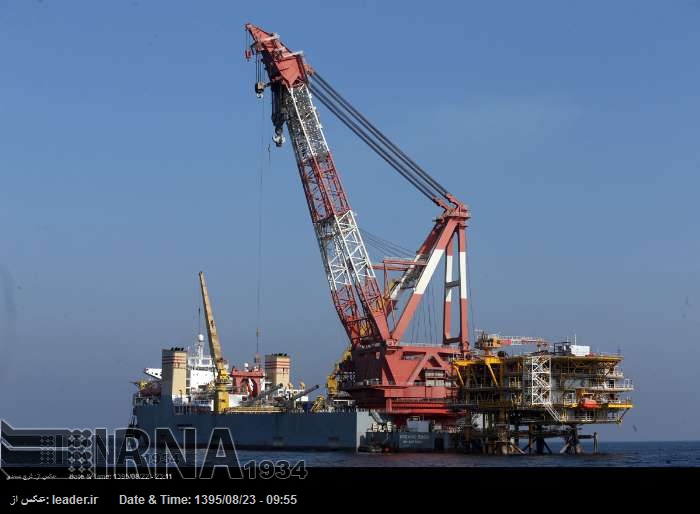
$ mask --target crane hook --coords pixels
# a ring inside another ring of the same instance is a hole
[[[285,138],[282,132],[281,128],[278,130],[276,130],[276,134],[272,138],[275,143],[276,147],[281,147],[284,143],[285,142]]]
[[[263,98],[263,93],[265,88],[268,84],[264,82],[260,81],[255,83],[254,89],[257,97],[259,98]]]

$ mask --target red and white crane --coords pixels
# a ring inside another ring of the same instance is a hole
[[[467,208],[387,138],[307,64],[301,52],[293,52],[282,43],[278,35],[247,23],[246,28],[252,40],[246,55],[264,66],[269,81],[263,81],[259,73],[254,89],[259,97],[267,87],[272,92],[272,120],[275,130],[274,141],[279,147],[284,141],[283,128],[286,124],[323,262],[334,305],[351,343],[351,358],[340,364],[345,378],[339,388],[349,392],[361,407],[381,409],[400,418],[416,415],[451,418],[448,401],[453,391],[451,359],[469,350],[466,238],[465,228],[470,215]],[[442,209],[430,232],[412,259],[387,259],[373,266],[343,186],[313,103],[314,97],[318,99],[352,131],[419,191]],[[441,260],[444,264],[442,340],[431,345],[406,344],[404,336]],[[379,284],[375,271],[383,273],[383,289]],[[458,299],[458,307],[451,304]]]

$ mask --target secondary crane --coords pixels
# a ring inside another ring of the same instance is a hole
[[[547,348],[550,344],[547,340],[538,337],[520,336],[503,336],[499,334],[490,334],[484,331],[481,331],[475,343],[475,347],[488,352],[492,349],[510,346],[515,346],[532,345],[536,346],[539,350]]]
[[[205,316],[207,331],[210,355],[216,367],[216,375],[214,383],[215,389],[214,412],[218,414],[224,413],[229,408],[229,391],[230,379],[226,362],[223,358],[221,346],[214,319],[213,312],[205,280],[204,273],[200,271],[199,276],[201,292]]]
[[[302,52],[293,52],[281,42],[279,36],[248,23],[246,29],[252,40],[245,57],[256,57],[258,74],[254,89],[259,98],[269,87],[272,99],[272,119],[277,147],[284,143],[283,125],[288,131],[335,308],[351,343],[351,359],[344,361],[343,376],[352,378],[338,385],[355,399],[361,407],[384,410],[401,418],[418,415],[449,418],[453,415],[447,404],[453,388],[450,361],[469,350],[466,244],[466,225],[470,215],[467,208],[385,136],[305,62]],[[379,265],[372,264],[321,126],[312,97],[316,97],[355,134],[421,193],[442,209],[431,230],[412,259],[386,259]],[[406,344],[404,336],[440,261],[444,261],[442,344],[432,345]],[[375,270],[383,273],[383,291],[379,285]],[[455,310],[451,304],[456,291],[459,303]],[[263,80],[262,67],[266,70],[267,80]],[[454,262],[455,247],[457,254],[456,271]]]

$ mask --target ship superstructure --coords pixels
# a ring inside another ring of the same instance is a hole
[[[270,411],[293,410],[309,401],[308,394],[319,387],[306,388],[302,382],[298,388],[291,383],[291,357],[285,353],[273,353],[265,356],[264,367],[259,365],[259,357],[255,357],[253,366],[245,362],[241,369],[230,367],[229,362],[224,359],[206,283],[204,273],[200,271],[199,278],[209,342],[209,352],[205,354],[203,334],[198,334],[194,348],[174,347],[162,350],[162,368],[144,368],[144,373],[152,378],[148,381],[139,381],[134,403],[151,403],[160,398],[168,398],[174,409],[180,412],[212,413],[225,414],[234,410],[241,412],[248,408],[263,409]]]
[[[134,395],[131,427],[140,429],[152,438],[157,428],[169,428],[179,443],[185,444],[183,430],[190,427],[196,430],[196,445],[207,444],[214,428],[228,428],[236,447],[253,449],[356,450],[373,421],[369,413],[352,409],[348,401],[325,402],[321,409],[319,402],[309,402],[309,396],[318,386],[307,387],[301,382],[297,388],[292,382],[292,359],[287,353],[272,353],[265,355],[263,366],[256,355],[252,366],[245,362],[239,369],[224,360],[203,273],[199,275],[209,340],[209,352],[205,352],[205,337],[199,334],[193,348],[173,347],[162,350],[162,368],[147,368],[143,371],[150,379],[136,382],[138,390]]]
[[[200,333],[193,348],[177,347],[162,350],[162,368],[144,368],[144,373],[152,379],[137,382],[138,390],[134,397],[134,405],[159,401],[162,396],[169,396],[173,406],[180,410],[190,410],[200,413],[214,413],[217,369],[209,355],[204,352],[203,337]],[[246,407],[264,408],[268,410],[275,410],[300,408],[309,403],[309,394],[318,387],[306,388],[303,383],[296,388],[289,379],[291,368],[291,359],[287,354],[276,353],[265,356],[265,367],[244,363],[241,369],[232,366],[229,373],[230,379],[226,387],[228,407],[223,413],[233,410],[240,411]],[[276,372],[280,362],[284,364],[282,377],[287,377],[286,382],[280,381],[280,376]]]

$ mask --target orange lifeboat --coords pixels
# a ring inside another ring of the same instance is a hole
[[[588,398],[582,398],[580,402],[580,407],[584,409],[594,409],[598,408],[598,403],[596,400]]]

